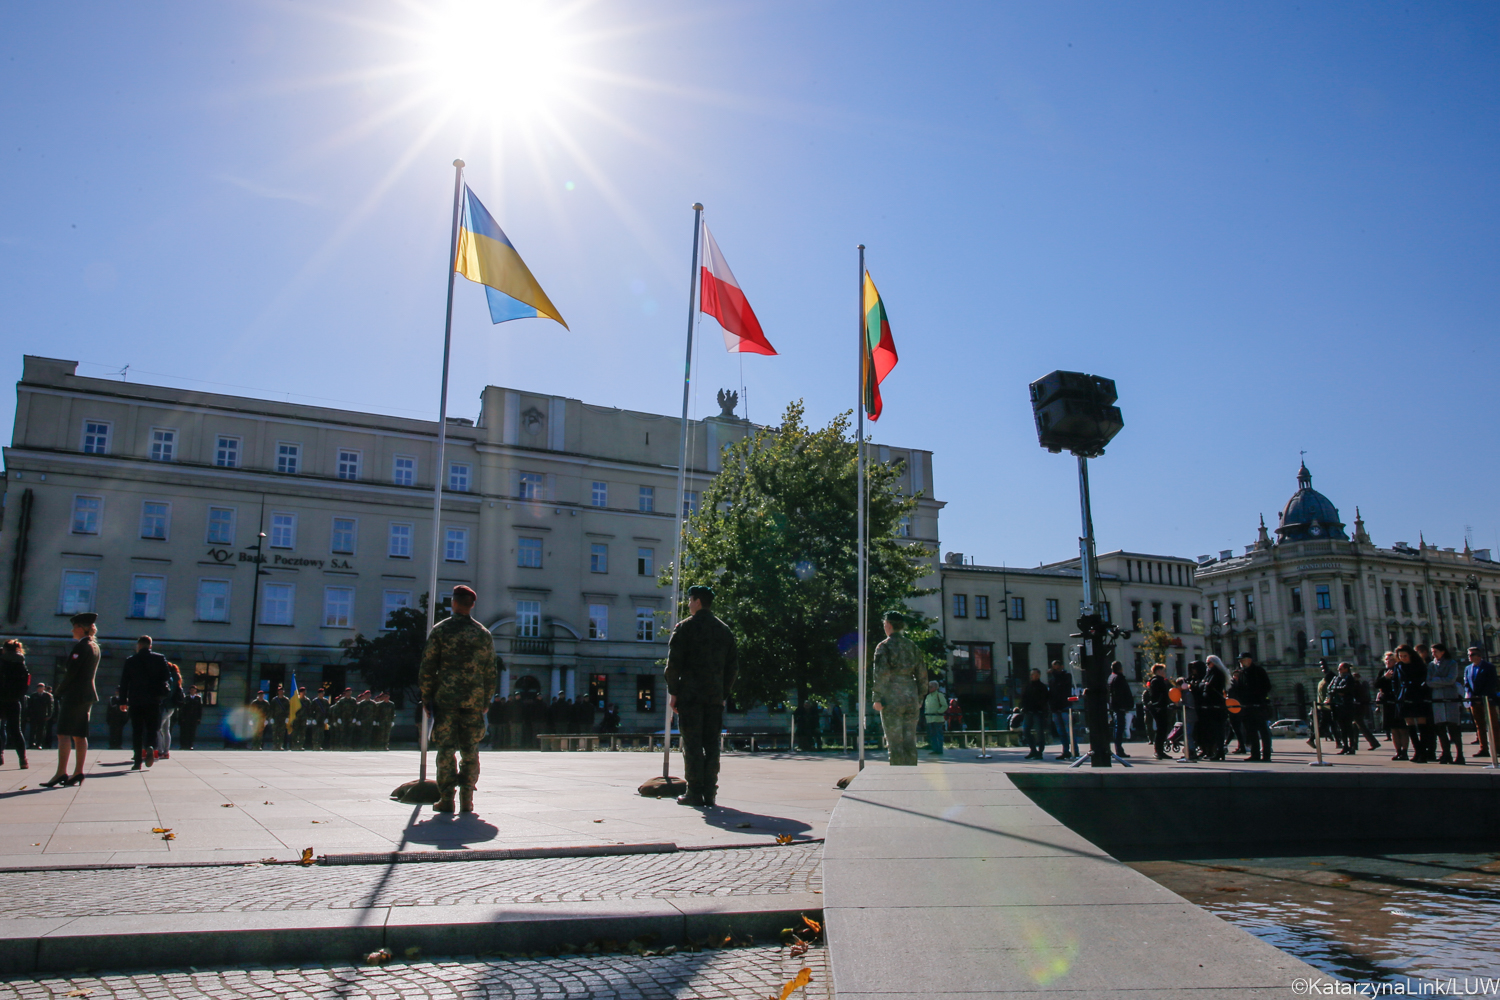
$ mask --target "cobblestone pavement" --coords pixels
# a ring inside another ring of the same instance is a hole
[[[805,967],[811,971],[811,981],[793,998],[832,1000],[825,949],[819,947],[794,960],[783,947],[753,947],[655,956],[603,955],[513,960],[466,957],[372,967],[321,965],[301,967],[247,967],[213,970],[182,970],[134,974],[0,980],[0,1000],[44,1000],[83,996],[91,998],[205,1000],[305,997],[321,1000],[352,998],[464,998],[535,998],[543,1000],[704,998],[708,1000],[776,1000],[783,986]]]
[[[399,906],[565,902],[649,898],[807,893],[821,891],[821,843],[784,846],[678,852],[672,854],[301,867],[292,865],[0,872],[0,898],[26,901],[26,906],[0,909],[0,927],[6,918],[120,915],[136,913],[253,912]]]

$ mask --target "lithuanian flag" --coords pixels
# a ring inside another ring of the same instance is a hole
[[[484,285],[493,324],[521,318],[548,317],[568,327],[502,229],[465,184],[461,225],[454,269],[470,280]]]
[[[883,411],[879,385],[898,362],[886,309],[870,275],[866,272],[864,278],[862,303],[865,327],[862,380],[865,410],[871,422],[877,420]]]

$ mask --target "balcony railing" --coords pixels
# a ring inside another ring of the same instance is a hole
[[[550,656],[553,652],[553,638],[511,636],[509,640],[509,652],[514,655],[529,655]]]

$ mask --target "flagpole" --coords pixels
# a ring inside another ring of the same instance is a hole
[[[692,364],[694,324],[697,302],[698,262],[700,243],[702,203],[693,203],[694,222],[689,291],[689,303],[684,371],[684,383],[679,448],[679,464],[676,521],[676,532],[671,603],[672,624],[679,620],[682,552],[686,504],[685,498],[691,368]],[[673,712],[670,693],[665,699],[663,778],[670,778],[671,725]]]
[[[464,161],[457,159],[452,163],[455,169],[455,187],[448,271],[448,283],[441,380],[437,443],[434,465],[433,523],[426,626],[429,634],[435,624],[440,543],[444,458],[446,438],[446,414],[450,360],[453,301],[456,272],[456,255],[462,206]],[[428,736],[429,706],[424,703],[419,731],[419,744],[422,755],[420,781],[426,781],[426,755]]]
[[[859,265],[857,303],[858,323],[858,365],[857,434],[857,615],[858,711],[858,769],[862,771],[865,765],[867,682],[866,676],[867,612],[865,486],[864,416],[867,371],[866,358],[867,349],[863,310],[864,260],[865,244],[858,246]]]

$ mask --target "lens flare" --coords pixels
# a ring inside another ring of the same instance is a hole
[[[434,9],[429,31],[424,34],[422,60],[441,94],[458,110],[476,117],[520,125],[550,115],[566,87],[571,57],[569,37],[562,20],[568,9],[560,5],[522,0],[454,0]]]

